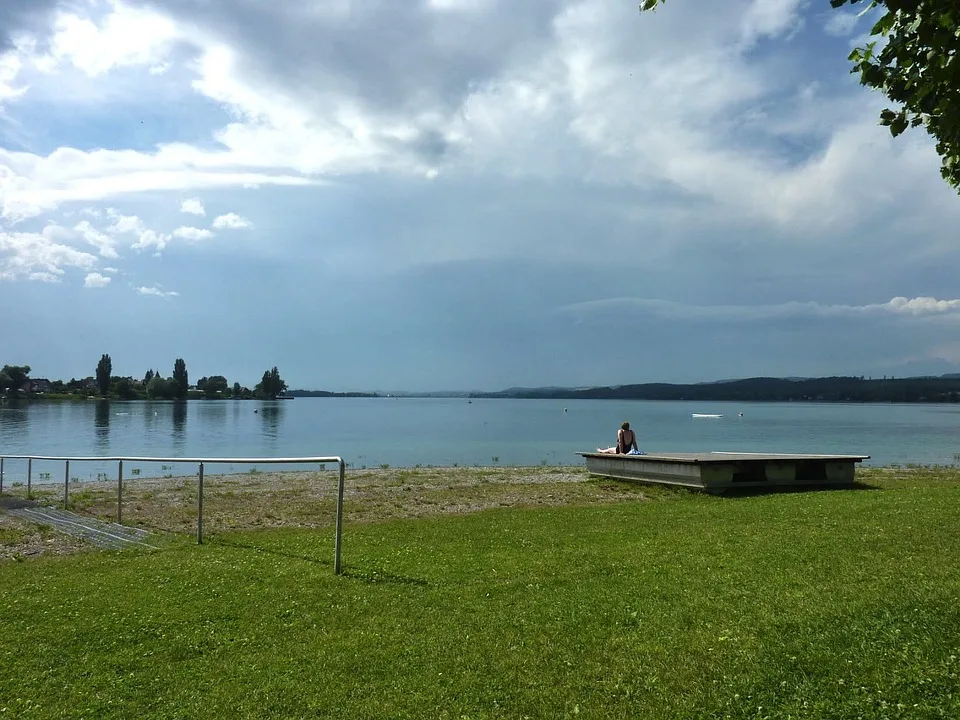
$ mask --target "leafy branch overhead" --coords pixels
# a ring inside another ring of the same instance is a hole
[[[848,59],[854,64],[850,72],[859,73],[861,84],[883,92],[898,107],[882,110],[879,123],[888,127],[895,138],[909,127],[923,126],[936,141],[936,148],[942,160],[941,174],[949,184],[960,191],[960,4],[955,0],[829,0],[832,7],[863,4],[866,11],[881,8],[883,13],[869,32],[873,40],[851,52]],[[652,11],[666,0],[642,0],[640,11]]]

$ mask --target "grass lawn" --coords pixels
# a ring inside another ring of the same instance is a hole
[[[347,524],[344,531],[344,576],[333,576],[331,528],[219,532],[201,547],[183,537],[154,552],[100,552],[0,564],[0,717],[53,718],[563,718],[958,718],[960,708],[960,472],[868,472],[864,478],[881,489],[718,497],[682,492],[655,492],[650,499],[584,506],[493,508],[470,514]]]

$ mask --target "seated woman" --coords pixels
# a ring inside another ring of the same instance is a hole
[[[635,432],[631,430],[629,422],[624,421],[618,431],[617,446],[604,449],[598,448],[597,452],[601,453],[616,454],[628,454],[632,448],[639,453]]]

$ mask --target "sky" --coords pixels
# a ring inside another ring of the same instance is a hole
[[[876,122],[886,98],[860,86],[845,57],[864,40],[874,19],[815,0],[671,0],[655,13],[638,13],[636,0],[343,0],[2,0],[0,15],[0,364],[29,364],[34,377],[64,378],[92,376],[101,353],[110,353],[115,374],[142,377],[149,367],[170,375],[175,358],[185,358],[191,379],[217,374],[251,387],[273,365],[293,388],[357,391],[497,390],[517,386],[576,386],[705,381],[753,376],[906,375],[960,371],[960,197],[942,181],[932,140],[920,129],[894,139]]]

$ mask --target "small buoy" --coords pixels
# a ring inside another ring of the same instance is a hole
[[[567,408],[564,408],[564,412],[567,412]]]

